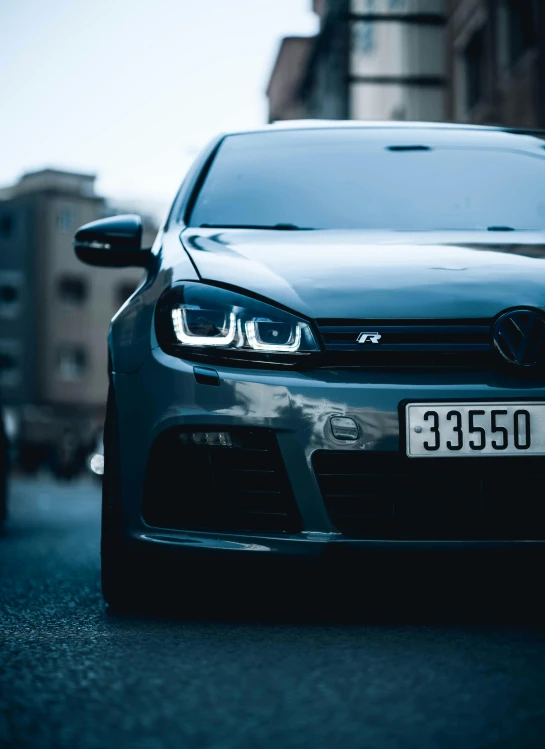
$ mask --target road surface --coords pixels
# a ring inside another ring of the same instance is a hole
[[[387,591],[371,593],[366,581],[379,575],[377,565],[353,572],[348,592],[340,594],[333,583],[318,584],[304,604],[297,601],[297,590],[282,593],[271,603],[237,603],[119,615],[105,609],[99,589],[99,489],[92,483],[59,484],[45,478],[14,481],[11,493],[11,521],[0,545],[0,747],[117,748],[150,749],[204,747],[216,749],[277,747],[408,748],[545,747],[545,628],[534,603],[526,605],[528,593],[509,575],[489,596],[481,581],[467,594],[468,579],[444,578],[440,593],[435,577],[415,581],[411,591],[389,580]],[[544,597],[539,581],[531,597]]]

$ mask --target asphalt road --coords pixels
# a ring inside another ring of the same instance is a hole
[[[543,585],[521,586],[515,577],[505,576],[491,594],[481,581],[467,593],[471,577],[444,577],[439,591],[436,575],[405,576],[402,584],[381,580],[388,588],[374,591],[367,581],[378,576],[377,567],[355,570],[342,593],[332,581],[318,581],[302,603],[295,590],[284,590],[268,603],[260,602],[249,592],[246,604],[209,597],[208,605],[115,615],[104,608],[99,591],[99,490],[92,483],[68,484],[17,480],[12,487],[12,517],[6,534],[0,541],[0,747],[114,748],[157,749],[164,747],[252,748],[271,747],[415,747],[545,747],[545,631],[536,602],[543,593]],[[432,559],[426,568],[436,570],[439,561]]]

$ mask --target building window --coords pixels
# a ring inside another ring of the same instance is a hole
[[[353,28],[353,39],[354,49],[365,55],[373,52],[375,45],[375,21],[359,21],[354,23]],[[376,7],[375,0],[367,0],[366,8],[364,12],[372,13],[376,11]]]
[[[135,283],[127,282],[122,282],[116,286],[115,293],[115,301],[116,309],[122,306],[132,294],[133,294],[137,287]]]
[[[20,347],[17,341],[4,340],[0,342],[0,385],[4,387],[13,387],[19,385],[21,371],[20,358]]]
[[[73,206],[65,206],[58,211],[57,216],[57,227],[60,231],[65,232],[71,232],[75,227],[75,210]]]
[[[529,49],[535,44],[536,40],[535,33],[534,4],[533,0],[508,0],[507,8],[507,12],[509,36],[509,53],[510,63],[513,64]]]
[[[354,40],[354,49],[365,55],[372,53],[374,49],[374,22],[366,21],[359,21],[354,24],[353,30]]]
[[[480,27],[471,37],[465,49],[464,54],[466,86],[466,106],[469,111],[473,109],[483,98],[483,93],[485,58],[485,41],[484,28]]]
[[[14,228],[14,219],[12,213],[4,213],[0,215],[0,237],[7,238],[11,236],[13,232]]]
[[[21,273],[13,271],[0,272],[0,318],[5,318],[12,319],[18,316],[21,310],[23,277]]]
[[[66,304],[75,305],[81,305],[86,301],[88,294],[88,289],[86,280],[78,276],[64,275],[58,279],[57,286],[57,291],[59,299]]]
[[[87,368],[87,354],[84,348],[76,345],[72,346],[67,345],[62,347],[58,352],[57,371],[60,379],[70,381],[81,379],[85,375]]]

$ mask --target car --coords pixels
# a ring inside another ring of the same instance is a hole
[[[542,487],[545,461],[545,136],[502,128],[451,124],[301,121],[221,135],[205,149],[188,172],[152,248],[141,247],[142,223],[134,214],[108,218],[81,227],[74,236],[75,251],[82,262],[110,267],[139,266],[147,270],[146,279],[113,318],[109,335],[109,391],[105,424],[102,541],[102,578],[105,600],[118,607],[139,593],[163,550],[191,564],[195,575],[204,559],[214,567],[236,559],[248,567],[266,557],[272,564],[338,558],[376,547],[396,549],[433,545],[448,548],[539,548],[545,539],[545,517]]]
[[[86,463],[89,473],[95,478],[100,481],[102,481],[104,470],[104,455],[103,432],[101,429],[95,436],[92,448],[87,458]]]
[[[3,532],[7,516],[8,506],[8,476],[10,460],[10,454],[9,436],[11,424],[9,415],[4,409],[0,402],[0,534]]]

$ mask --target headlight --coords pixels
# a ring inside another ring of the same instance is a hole
[[[309,324],[296,316],[263,302],[224,289],[197,283],[182,283],[166,291],[159,300],[156,315],[156,333],[161,347],[169,353],[187,358],[208,359],[215,358],[273,364],[293,364],[319,349]]]

